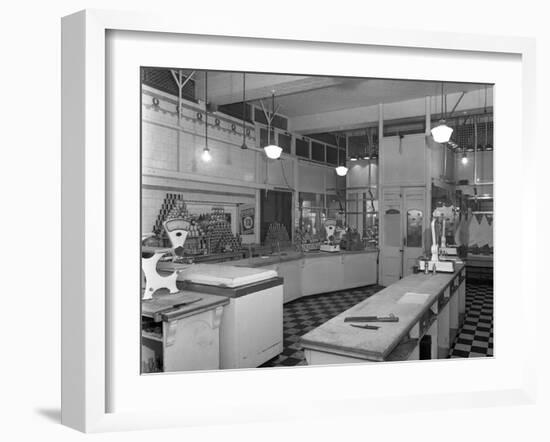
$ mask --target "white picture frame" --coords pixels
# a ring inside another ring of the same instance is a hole
[[[516,278],[508,290],[517,290],[518,320],[524,324],[522,352],[512,361],[506,346],[518,345],[508,328],[512,310],[506,299],[498,306],[496,320],[498,329],[495,359],[453,362],[453,366],[442,366],[449,361],[435,361],[421,367],[424,372],[469,370],[473,366],[487,382],[492,371],[497,373],[485,389],[479,384],[472,389],[457,378],[454,392],[419,381],[416,390],[403,382],[403,376],[423,376],[415,364],[398,364],[273,370],[191,374],[195,387],[208,380],[208,398],[216,391],[221,392],[223,400],[201,399],[198,388],[184,393],[195,402],[193,407],[183,406],[176,410],[144,403],[132,409],[112,404],[110,394],[127,380],[112,373],[124,369],[113,365],[114,356],[110,339],[121,313],[107,296],[114,288],[111,267],[126,252],[110,246],[117,231],[112,191],[121,159],[108,150],[110,143],[116,142],[116,136],[106,131],[106,120],[114,116],[107,111],[110,78],[106,78],[107,64],[113,61],[107,40],[108,33],[131,34],[144,41],[149,37],[170,39],[173,45],[186,36],[211,37],[222,43],[226,40],[258,49],[263,43],[275,49],[288,45],[320,45],[334,51],[369,50],[381,56],[391,51],[393,57],[428,55],[434,59],[468,56],[482,63],[485,58],[497,57],[506,58],[520,71],[520,89],[510,102],[520,106],[514,113],[521,116],[521,130],[504,140],[499,124],[505,125],[507,95],[500,94],[497,82],[495,108],[495,139],[503,146],[509,143],[519,144],[524,155],[519,176],[525,176],[529,162],[535,161],[534,125],[535,91],[535,47],[532,39],[411,31],[396,33],[386,30],[334,26],[330,28],[294,27],[292,22],[268,29],[259,22],[244,29],[228,21],[188,22],[183,25],[177,17],[138,13],[87,10],[65,17],[62,22],[62,223],[62,423],[85,432],[195,425],[206,425],[210,422],[255,422],[264,420],[356,414],[367,415],[378,411],[396,412],[414,407],[418,409],[457,408],[475,405],[522,404],[533,403],[536,389],[535,368],[536,322],[523,320],[527,306],[537,304],[536,278]],[[520,245],[511,245],[507,253],[516,253],[517,259],[511,263],[502,259],[497,244],[503,244],[505,221],[498,220],[495,225],[496,291],[518,266],[525,275],[530,257],[535,255],[534,231],[529,229],[526,211],[521,211]],[[147,376],[139,378],[139,363],[135,360],[135,370],[127,375],[137,383],[126,383],[125,394],[132,388],[145,396],[157,388],[160,402],[179,390],[180,375]],[[305,404],[286,404],[275,395],[277,382],[293,382],[311,393]],[[536,207],[536,190],[523,185],[515,188],[496,185],[495,193],[516,198],[522,207]],[[422,69],[418,66],[400,66],[388,58],[396,78],[411,78],[410,71]],[[509,171],[514,164],[496,153],[496,176]],[[367,374],[383,380],[374,385],[360,385],[352,391],[348,388]],[[269,406],[262,404],[257,386],[264,384],[272,399]],[[324,394],[315,395],[313,382],[326,381]],[[436,64],[429,66],[434,75],[443,80],[445,70]],[[478,74],[478,81],[492,82],[492,74]],[[332,388],[339,373],[344,379],[341,389]],[[119,403],[136,402],[129,395]],[[395,380],[392,391],[387,381],[389,377]],[[252,61],[242,69],[254,70]],[[145,381],[140,391],[134,388]],[[136,88],[135,101],[140,98]]]

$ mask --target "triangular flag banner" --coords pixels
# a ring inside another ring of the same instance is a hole
[[[458,246],[462,245],[461,236],[461,231],[463,227],[463,221],[462,219],[456,223],[456,227],[454,237],[454,244]]]
[[[489,226],[486,216],[482,216],[482,219],[479,228],[479,235],[478,246],[481,247],[487,246],[490,240],[490,237],[492,237],[492,231],[491,226]]]
[[[469,227],[468,231],[469,233],[469,237],[468,246],[477,246],[479,245],[480,237],[480,225],[478,220],[478,216],[476,215],[470,219]]]

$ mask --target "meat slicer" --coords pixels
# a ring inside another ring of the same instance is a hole
[[[168,275],[162,275],[158,273],[157,268],[159,260],[169,254],[183,256],[183,246],[189,231],[189,222],[180,218],[167,220],[163,224],[164,228],[168,235],[171,244],[171,248],[149,248],[142,246],[142,269],[145,281],[145,289],[143,299],[151,299],[154,293],[162,289],[167,289],[171,293],[177,293],[179,290],[176,285],[178,274],[178,270]],[[142,236],[142,243],[153,235],[154,234],[147,234]]]

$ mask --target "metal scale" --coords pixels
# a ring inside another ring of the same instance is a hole
[[[325,224],[326,235],[327,239],[324,242],[320,247],[320,251],[332,252],[336,252],[340,251],[340,245],[335,243],[336,233],[336,222],[333,220],[327,220]]]
[[[448,207],[437,207],[432,214],[431,229],[432,237],[431,256],[430,260],[419,259],[419,271],[432,271],[450,273],[455,272],[455,262],[459,262],[457,254],[457,247],[453,245],[447,246],[446,242],[445,231],[446,223],[456,217],[456,210],[453,205]],[[436,232],[436,224],[441,225],[441,234],[439,244]]]
[[[171,294],[179,292],[176,283],[179,271],[175,271],[168,275],[160,275],[157,270],[157,265],[160,259],[169,254],[173,256],[179,256],[183,255],[183,247],[189,231],[189,222],[180,218],[176,218],[165,221],[163,225],[167,233],[172,246],[171,248],[153,249],[149,252],[146,250],[142,250],[142,269],[145,279],[145,291],[143,297],[144,300],[151,299],[154,293],[162,289],[167,289]],[[142,242],[151,237],[154,234],[147,234],[142,237]],[[152,252],[152,257],[148,255]]]

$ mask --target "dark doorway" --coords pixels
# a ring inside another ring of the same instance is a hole
[[[261,202],[260,206],[261,218],[261,227],[260,234],[262,243],[264,242],[270,224],[275,222],[284,225],[290,238],[292,235],[291,227],[292,221],[292,193],[285,191],[262,190],[261,193]]]

